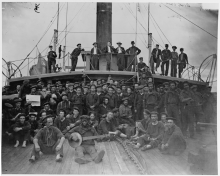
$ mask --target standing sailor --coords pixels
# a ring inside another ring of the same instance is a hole
[[[48,69],[50,74],[51,72],[51,65],[53,68],[53,72],[56,72],[55,63],[56,65],[56,58],[57,56],[56,52],[52,50],[53,48],[54,47],[50,45],[49,47],[50,49],[50,51],[49,51],[47,56],[48,60]]]
[[[117,59],[117,63],[119,72],[120,71],[124,71],[125,67],[125,60],[124,53],[125,55],[125,50],[122,46],[121,48],[122,43],[120,42],[117,43],[118,47],[116,48],[117,54],[118,52]]]
[[[162,73],[161,75],[164,76],[164,65],[166,65],[165,76],[167,76],[169,71],[169,61],[171,58],[172,57],[171,54],[170,50],[168,49],[169,45],[167,44],[165,44],[165,48],[167,48],[163,50],[162,53],[161,59],[162,59],[161,69]]]
[[[110,41],[107,42],[107,46],[105,46],[102,50],[103,53],[108,53],[109,53],[109,54],[108,54],[106,55],[106,59],[107,63],[106,70],[110,71],[111,67],[111,58],[112,56],[110,54],[111,53],[115,53],[116,52],[114,47],[112,45]]]
[[[94,46],[91,50],[91,70],[99,70],[99,54],[103,53],[102,52],[97,46],[97,42],[94,42],[93,45]]]
[[[71,54],[71,62],[72,66],[71,71],[75,71],[76,66],[78,61],[78,56],[80,55],[81,51],[84,51],[84,49],[81,49],[81,44],[79,44],[81,43],[77,44],[77,48],[75,48]]]
[[[155,69],[157,72],[157,68],[160,66],[161,58],[161,49],[160,51],[159,46],[160,45],[156,44],[156,49],[155,47],[152,51],[152,59],[154,60],[151,60],[151,68],[152,74],[155,74],[154,69],[154,63],[156,63],[156,68]]]
[[[177,68],[178,54],[175,50],[178,48],[176,46],[172,46],[173,51],[171,53],[171,57],[172,55],[171,60],[171,77],[176,77],[177,72]]]
[[[61,46],[63,45],[60,45],[58,50],[59,52],[59,58],[60,60],[62,50]]]
[[[184,49],[182,48],[180,48],[180,50],[181,54],[179,54],[179,58],[178,62],[179,66],[179,78],[181,78],[181,74],[182,74],[184,68],[186,68],[186,64],[188,64],[188,59],[187,54],[183,53]]]
[[[128,57],[127,65],[127,69],[125,70],[130,71],[131,71],[132,66],[133,64],[133,71],[135,71],[135,67],[137,63],[137,54],[138,56],[141,52],[141,50],[135,46],[134,47],[135,42],[133,40],[131,43],[132,46],[126,50],[126,53],[130,54],[131,56]]]

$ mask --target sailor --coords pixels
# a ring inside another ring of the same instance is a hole
[[[104,97],[103,98],[103,102],[102,100],[103,103],[99,105],[98,110],[99,122],[101,122],[101,120],[105,118],[107,116],[107,112],[111,110],[109,104],[109,98],[110,97],[106,96]]]
[[[167,44],[165,44],[165,48],[162,52],[161,57],[162,61],[161,68],[162,73],[161,74],[163,77],[164,75],[167,76],[169,71],[169,61],[172,57],[170,50],[168,49],[169,45]],[[165,74],[164,71],[164,65],[166,65]]]
[[[65,131],[70,129],[70,123],[69,119],[66,118],[66,114],[65,110],[61,109],[59,111],[59,115],[55,118],[54,122],[54,126],[58,128],[63,134],[64,132]]]
[[[51,65],[54,73],[56,72],[55,63],[56,65],[56,59],[57,55],[55,51],[51,50],[53,49],[53,46],[51,45],[49,46],[50,50],[51,51],[49,51],[47,56],[48,60],[48,65],[49,73],[51,73]]]
[[[139,59],[139,63],[137,65],[139,74],[145,72],[145,67],[147,66],[146,63],[143,62],[143,57],[140,57]]]
[[[161,49],[160,51],[159,46],[160,45],[156,44],[156,48],[153,49],[151,55],[152,53],[151,68],[152,74],[155,74],[154,67],[154,63],[156,63],[155,71],[156,70],[157,72],[157,68],[160,66],[161,58]]]
[[[15,123],[18,117],[19,112],[20,113],[24,113],[24,110],[21,106],[21,102],[23,101],[19,98],[16,98],[14,99],[15,107],[11,110],[10,115],[11,124]]]
[[[112,86],[109,86],[108,89],[108,93],[105,95],[109,97],[109,105],[111,109],[115,109],[113,108],[117,107],[117,98],[115,94],[113,93],[113,89],[114,90]]]
[[[146,85],[148,82],[146,75],[146,73],[144,71],[141,75],[140,82],[139,80],[140,84],[141,85]]]
[[[157,147],[160,143],[162,139],[164,132],[165,127],[164,126],[162,122],[158,121],[158,113],[154,111],[152,112],[151,113],[151,120],[146,131],[146,134],[138,138],[137,143],[138,144],[134,145],[134,148],[138,148],[142,147],[142,149],[140,150],[144,151],[153,148]]]
[[[131,41],[131,44],[132,46],[126,50],[126,53],[130,54],[131,56],[128,57],[127,64],[127,69],[125,70],[130,71],[132,70],[132,64],[133,66],[133,71],[135,71],[135,68],[137,64],[137,54],[138,56],[141,52],[141,51],[138,47],[134,46],[135,42],[133,41]]]
[[[182,124],[182,131],[184,136],[187,137],[187,135],[186,131],[189,125],[189,128],[190,138],[194,139],[194,124],[195,120],[194,115],[194,111],[193,109],[195,104],[195,100],[194,93],[190,90],[189,85],[189,84],[186,80],[183,84],[184,88],[181,92],[179,96],[180,97],[181,105]]]
[[[186,142],[184,138],[180,128],[174,124],[175,119],[171,117],[168,117],[167,120],[166,128],[167,128],[164,133],[161,144],[159,146],[159,150],[160,150],[162,154],[179,155],[186,149]]]
[[[89,125],[91,126],[97,130],[97,129],[99,122],[97,119],[99,118],[96,117],[96,113],[94,111],[90,111],[92,112],[89,112]]]
[[[161,112],[160,115],[161,116],[161,120],[160,120],[165,126],[167,123],[167,118],[168,116],[166,112]],[[165,127],[166,129],[166,126]]]
[[[165,113],[166,111],[169,117],[174,117],[176,120],[175,124],[179,127],[181,128],[181,124],[180,109],[180,101],[178,92],[176,90],[176,85],[175,81],[170,81],[169,86],[170,84],[170,89],[166,92],[165,97],[164,105],[165,109]]]
[[[87,112],[92,111],[97,111],[97,110],[99,103],[99,98],[97,94],[96,93],[96,87],[95,85],[91,85],[90,87],[91,91],[86,97],[86,100]]]
[[[127,93],[125,94],[123,94],[123,98],[126,97],[128,98],[128,105],[132,112],[133,116],[132,116],[134,121],[135,121],[134,106],[135,95],[132,91],[132,88],[131,87],[127,87]]]
[[[37,125],[39,125],[37,121],[37,114],[36,116],[37,112],[33,112],[29,114],[29,121],[28,121],[31,126],[30,131],[30,141],[33,142],[33,139],[36,134],[38,131],[39,126]]]
[[[79,44],[81,43],[77,44],[77,48],[74,49],[71,54],[71,64],[72,66],[71,71],[75,71],[76,66],[78,61],[78,56],[80,55],[81,51],[83,51],[85,50],[81,48],[81,44]]]
[[[179,70],[179,78],[181,78],[181,74],[182,74],[184,68],[186,68],[186,64],[188,64],[188,59],[187,54],[183,53],[184,49],[182,48],[180,48],[180,52],[181,52],[179,55],[178,61],[179,67],[178,66]]]
[[[118,47],[116,49],[117,54],[118,52],[117,57],[117,62],[118,70],[120,71],[124,71],[125,67],[125,58],[124,53],[125,55],[125,51],[124,47],[120,46],[123,44],[121,42],[117,42]]]
[[[159,121],[161,119],[161,112],[165,112],[164,104],[165,100],[165,94],[166,94],[164,89],[164,85],[162,84],[161,84],[157,87],[159,87],[159,101],[158,108],[158,112],[160,115],[158,118],[159,118]]]
[[[134,124],[134,120],[132,118],[132,113],[131,109],[128,105],[128,97],[126,97],[122,99],[122,103],[123,102],[120,106],[119,108],[120,124],[125,124],[125,123],[130,125],[133,126]]]
[[[107,63],[106,70],[109,70],[110,72],[111,66],[111,61],[112,55],[110,53],[116,53],[116,51],[114,47],[112,45],[110,41],[107,42],[107,46],[105,46],[102,50],[103,53],[107,53],[109,54],[106,54],[106,59]]]
[[[69,121],[70,122],[70,126],[71,128],[76,126],[80,125],[81,122],[79,112],[79,108],[75,106],[73,108],[72,114],[68,114],[66,117]]]
[[[148,82],[148,86],[149,90],[148,93],[144,94],[144,98],[143,103],[144,109],[146,109],[150,111],[150,112],[155,111],[159,110],[158,109],[158,105],[159,97],[158,93],[154,90],[154,86],[152,82],[150,82],[149,84]]]
[[[60,60],[62,50],[62,46],[61,48],[62,45],[61,44],[58,49],[59,54],[59,58]]]
[[[101,85],[97,85],[96,89],[97,87],[97,92],[96,92],[99,98],[99,104],[103,102],[103,97],[105,96],[102,91],[102,86]]]
[[[74,89],[74,84],[73,83],[69,83],[68,86],[68,90],[66,91],[68,99],[68,100],[72,102],[73,97],[76,93],[76,91]]]
[[[78,107],[79,111],[79,115],[82,115],[83,111],[83,107],[85,100],[84,100],[85,98],[82,94],[82,89],[79,85],[76,89],[76,93],[72,98],[71,100],[74,106],[77,107]]]
[[[57,111],[56,109],[57,115],[58,115],[60,111],[60,109],[61,109],[65,110],[67,114],[71,112],[72,110],[73,105],[72,104],[67,98],[67,94],[65,92],[63,93],[62,94],[62,100],[57,106]]]
[[[94,46],[91,50],[91,70],[99,70],[99,55],[102,53],[101,48],[100,50],[97,46],[97,42],[94,42],[93,45]]]
[[[178,54],[176,51],[177,47],[176,46],[172,46],[173,51],[171,53],[171,57],[172,55],[171,60],[171,77],[177,77],[177,74],[176,76],[177,72],[177,68]]]
[[[144,86],[142,85],[141,84],[138,88],[138,92],[135,97],[134,106],[136,114],[136,120],[142,120],[143,118],[143,109],[144,111],[143,105],[143,101],[144,95],[143,90]]]
[[[123,94],[120,86],[119,86],[117,87],[116,88],[116,94],[117,104],[117,108],[119,108],[119,107],[122,102],[122,100]]]
[[[169,86],[169,82],[165,82],[163,83],[164,87],[164,91],[166,92],[169,91],[170,87]]]
[[[43,109],[40,111],[39,115],[41,115],[44,110],[46,113],[46,115],[54,115],[54,111],[51,109],[50,108],[50,103],[49,102],[45,102],[43,105]]]
[[[34,145],[31,155],[31,158],[28,160],[31,162],[35,162],[40,156],[40,152],[44,153],[42,154],[47,154],[56,153],[56,161],[58,162],[62,161],[63,153],[63,144],[65,140],[65,139],[61,131],[57,128],[53,126],[53,120],[52,116],[49,116],[45,119],[46,123],[46,127],[42,128],[35,136],[33,141]]]
[[[22,147],[26,148],[26,144],[30,137],[30,132],[31,126],[28,121],[25,121],[25,115],[24,113],[20,113],[18,116],[18,118],[19,120],[13,125],[13,129],[16,142],[16,145],[15,143],[14,147],[18,147],[20,139],[21,140],[23,141]]]
[[[90,140],[85,140],[84,142],[83,140],[81,145],[76,147],[75,150],[76,155],[75,162],[76,162],[80,164],[85,164],[91,162],[89,161],[94,161],[95,163],[99,163],[101,162],[103,157],[104,157],[105,152],[106,151],[102,150],[98,152],[97,151],[95,147],[95,143],[93,139]],[[77,135],[73,133],[75,132],[79,133],[82,137],[82,138],[92,136],[97,136],[98,134],[94,128],[89,124],[89,116],[85,115],[84,115],[82,116],[81,117],[81,125],[73,128],[65,136],[68,140],[73,141],[79,141],[79,139]],[[85,155],[87,152],[91,157],[91,159],[87,159],[86,160]]]

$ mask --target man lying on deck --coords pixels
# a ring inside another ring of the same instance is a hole
[[[180,129],[177,125],[174,124],[174,121],[175,119],[171,117],[168,117],[167,120],[166,129],[164,134],[162,140],[161,144],[159,146],[159,150],[160,150],[162,154],[166,154],[177,155],[181,154],[186,148],[186,142],[182,133]]]
[[[79,163],[80,164],[85,164],[91,161],[91,160],[86,159],[84,154],[88,153],[91,157],[94,162],[97,163],[101,162],[101,161],[104,156],[105,152],[106,151],[102,150],[99,152],[98,153],[95,147],[95,143],[94,140],[85,140],[84,142],[83,140],[81,145],[76,147],[75,152],[76,152],[75,155],[76,155],[75,162]],[[81,122],[82,122],[80,126],[75,127],[68,132],[65,136],[67,139],[71,141],[72,140],[77,142],[79,140],[76,134],[73,133],[75,132],[79,133],[82,137],[97,136],[98,134],[95,129],[89,123],[90,118],[86,115],[82,115],[84,116],[81,116]]]
[[[33,140],[34,146],[31,154],[31,158],[28,160],[31,162],[33,162],[40,157],[40,152],[47,154],[56,153],[56,161],[58,162],[62,161],[63,153],[63,144],[65,140],[65,139],[61,131],[57,128],[53,126],[53,120],[52,116],[47,116],[46,121],[46,127],[42,128],[36,135]]]
[[[161,142],[164,131],[164,124],[162,122],[158,121],[158,113],[154,111],[152,112],[151,113],[151,122],[149,124],[145,135],[144,135],[139,138],[138,137],[137,144],[133,146],[135,147],[133,148],[141,148],[139,147],[143,146],[141,150],[144,151],[148,149],[154,148],[158,146],[160,143]]]

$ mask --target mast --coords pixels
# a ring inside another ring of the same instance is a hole
[[[66,16],[66,22],[65,35],[65,46],[63,48],[63,69],[65,72],[65,60],[66,56],[65,58],[66,48],[66,42],[67,28],[67,21],[68,7],[68,3],[67,1],[67,5]],[[68,64],[68,66],[69,66],[69,65]]]
[[[98,47],[102,49],[102,48],[106,46],[106,44],[108,41],[112,42],[112,3],[97,2],[97,10],[96,33],[96,42],[98,43]]]
[[[150,17],[150,3],[148,3],[148,45],[149,53],[148,62],[147,62],[150,69],[151,67],[151,62],[154,62],[152,61],[151,60],[151,51],[152,47],[151,49],[152,45],[152,33],[150,33],[150,27],[149,29],[150,25],[149,27],[150,23],[149,25]]]
[[[135,45],[137,45],[137,12],[138,4],[136,2],[136,30],[135,41]]]

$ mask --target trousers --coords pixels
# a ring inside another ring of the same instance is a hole
[[[54,59],[50,59],[49,57],[48,62],[48,69],[50,74],[51,72],[51,66],[53,71],[55,73],[56,72],[55,63],[56,65],[56,60]]]
[[[119,71],[123,71],[125,68],[125,59],[124,54],[118,54],[117,57],[117,63],[118,69]]]
[[[22,131],[17,131],[19,132],[15,132],[14,135],[16,141],[20,141],[20,140],[24,141],[28,141],[30,137],[30,131],[24,131],[26,132]]]
[[[162,76],[163,74],[164,76],[164,64],[166,66],[165,75],[166,77],[168,75],[169,69],[169,60],[165,61],[163,61],[161,65]]]
[[[71,60],[71,64],[72,66],[71,71],[75,71],[76,66],[78,61],[78,57],[72,57]]]
[[[172,117],[176,119],[176,125],[181,128],[181,120],[179,112],[179,106],[178,106],[175,104],[168,104],[167,107],[167,111],[168,117]]]
[[[98,60],[99,62],[99,56],[97,55],[93,55],[91,59],[91,70],[99,70],[99,65]]]
[[[176,77],[177,71],[177,61],[176,60],[172,60],[171,63],[171,77]]]
[[[157,139],[158,140],[151,140],[153,141],[149,140],[148,141],[148,136],[150,135],[144,135],[140,137],[139,137],[137,141],[137,143],[138,143],[142,146],[147,145],[151,145],[153,149],[154,148],[157,147],[160,143],[161,141]]]
[[[40,147],[40,151],[45,154],[52,154],[56,153],[56,155],[59,154],[62,156],[63,156],[63,145],[60,150],[56,151],[56,148],[59,143],[60,143],[60,138],[54,145],[49,147],[45,145],[42,141],[43,140],[38,140],[38,143]],[[39,152],[36,152],[35,147],[34,145],[31,155],[32,156],[36,156],[34,157],[38,158],[40,157]]]
[[[79,158],[84,158],[85,154],[89,154],[91,157],[93,161],[97,156],[98,155],[97,150],[96,150],[94,145],[84,145],[86,144],[79,146],[74,150],[76,151],[75,156]]]
[[[194,117],[193,106],[185,106],[187,105],[181,107],[182,125],[182,131],[185,136],[186,134],[187,129],[189,126],[189,130],[190,136],[194,136],[194,123],[195,119],[194,121],[195,118]]]

